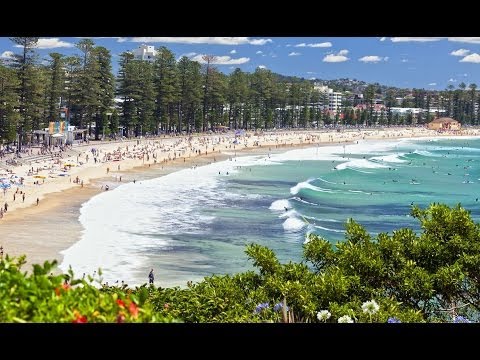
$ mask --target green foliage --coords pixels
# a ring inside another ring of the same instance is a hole
[[[42,265],[35,264],[31,275],[21,271],[21,267],[25,264],[25,257],[11,258],[7,255],[5,259],[0,260],[0,322],[146,322],[170,322],[175,320],[172,316],[153,313],[151,304],[146,302],[147,296],[140,288],[134,293],[120,288],[100,289],[94,286],[93,278],[86,280],[75,279],[71,271],[64,275],[51,275],[57,261],[46,262]]]
[[[355,322],[386,322],[390,318],[395,318],[403,322],[428,322],[449,321],[460,313],[476,320],[480,302],[479,273],[480,257],[479,227],[472,220],[468,212],[459,206],[450,209],[447,205],[434,204],[424,210],[412,207],[412,215],[420,221],[423,232],[417,235],[410,229],[398,229],[391,234],[381,233],[375,238],[371,237],[364,227],[352,220],[347,221],[345,241],[333,244],[314,234],[310,235],[304,245],[304,257],[306,263],[280,263],[271,249],[255,244],[247,245],[246,254],[258,270],[258,274],[251,272],[229,276],[212,276],[186,289],[160,289],[150,297],[157,311],[170,312],[188,322],[292,321],[317,322],[317,313],[321,310],[328,310],[331,315],[328,322],[336,322],[343,316],[347,315]],[[362,307],[371,300],[375,300],[379,307],[374,313],[366,312]],[[273,308],[284,300],[289,309],[287,317]]]
[[[270,248],[250,243],[246,248],[246,254],[258,271],[249,271],[233,275],[213,275],[195,284],[189,283],[187,288],[157,288],[145,285],[133,289],[113,287],[96,288],[93,284],[93,278],[77,280],[71,271],[66,275],[51,276],[55,262],[34,266],[31,276],[19,270],[25,258],[12,259],[8,257],[0,262],[0,322],[44,321],[53,322],[177,321],[192,322],[386,322],[390,320],[405,322],[451,322],[458,314],[477,321],[480,302],[480,228],[472,220],[469,213],[459,206],[451,208],[440,204],[433,204],[426,209],[412,208],[412,215],[420,221],[422,232],[416,235],[411,229],[398,229],[391,234],[381,233],[373,239],[360,224],[350,219],[346,224],[346,241],[333,244],[312,233],[304,244],[304,261],[281,264]],[[69,279],[69,285],[64,284],[65,278]]]

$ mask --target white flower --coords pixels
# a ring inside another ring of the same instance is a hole
[[[320,321],[325,321],[331,317],[331,313],[327,310],[322,310],[318,312],[317,313],[317,319]]]
[[[338,323],[352,323],[354,322],[351,318],[350,316],[346,315],[343,316],[338,319]]]
[[[362,309],[364,313],[371,315],[372,315],[378,312],[379,308],[379,307],[378,303],[374,300],[369,301],[365,302],[362,305]]]

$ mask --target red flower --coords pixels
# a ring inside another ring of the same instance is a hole
[[[132,301],[129,306],[129,308],[128,308],[131,315],[135,318],[138,316],[138,311],[139,313],[138,306]]]
[[[76,309],[74,312],[75,319],[71,321],[73,322],[71,323],[87,323],[87,317],[85,315],[81,315]]]
[[[125,308],[125,304],[123,300],[119,299],[116,300],[116,301],[119,307],[124,308]]]
[[[119,323],[124,323],[125,321],[125,315],[123,313],[119,313],[116,319],[116,322]]]
[[[61,295],[61,291],[63,290],[67,291],[71,288],[70,284],[66,283],[63,283],[61,287],[58,287],[54,289],[55,292],[57,296],[59,296]]]

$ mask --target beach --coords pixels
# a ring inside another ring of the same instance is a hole
[[[464,130],[460,133],[439,133],[435,131],[413,128],[391,128],[383,130],[364,130],[326,131],[308,130],[256,132],[247,132],[237,137],[234,132],[189,136],[147,138],[118,142],[106,142],[77,145],[57,156],[35,157],[31,154],[32,161],[19,159],[21,164],[7,166],[4,159],[0,167],[0,177],[11,184],[0,196],[3,204],[7,203],[8,210],[0,221],[1,241],[5,253],[12,256],[27,255],[27,265],[55,259],[61,262],[61,252],[79,240],[83,229],[78,219],[80,206],[93,196],[122,184],[144,180],[153,174],[152,169],[156,169],[155,176],[171,173],[186,168],[192,168],[242,155],[283,151],[295,147],[335,145],[354,142],[359,140],[378,139],[382,140],[417,137],[439,137],[449,135],[461,135],[476,136],[480,134],[478,129]],[[18,184],[22,177],[23,185]]]

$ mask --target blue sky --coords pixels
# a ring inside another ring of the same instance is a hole
[[[217,56],[217,68],[227,74],[237,67],[252,73],[259,65],[278,73],[302,77],[324,79],[350,78],[406,88],[444,89],[450,84],[456,86],[463,81],[467,84],[474,83],[480,86],[480,37],[454,37],[448,38],[434,37],[267,37],[111,37],[109,38],[92,38],[95,44],[104,46],[111,51],[114,71],[118,69],[119,54],[125,51],[132,50],[142,44],[168,47],[179,59],[183,54],[193,59],[201,59],[201,54],[211,54]],[[81,38],[60,37],[58,38],[41,38],[37,50],[41,59],[47,59],[50,52],[57,52],[69,55],[79,52],[74,46]],[[0,37],[0,57],[4,58],[20,50],[6,37]]]

